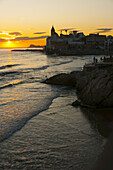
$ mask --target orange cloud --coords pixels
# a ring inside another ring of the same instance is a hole
[[[10,32],[9,35],[13,35],[17,37],[17,36],[21,36],[22,34],[19,32]]]
[[[37,33],[32,33],[35,34],[45,34],[47,32],[35,32]]]
[[[42,36],[38,37],[18,37],[13,40],[13,41],[17,41],[28,40],[33,40],[44,39],[48,37],[49,36]]]

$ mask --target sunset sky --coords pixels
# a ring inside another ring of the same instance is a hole
[[[47,35],[50,35],[50,30],[53,24],[56,30],[56,31],[63,28],[73,28],[82,32],[86,35],[90,33],[94,33],[99,31],[103,34],[109,35],[113,35],[113,0],[0,0],[0,47],[27,47],[31,44],[38,45],[45,45]]]

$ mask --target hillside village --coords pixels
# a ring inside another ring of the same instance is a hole
[[[111,55],[113,54],[113,36],[100,35],[99,33],[94,34],[90,34],[86,36],[85,36],[83,32],[73,31],[71,31],[68,35],[66,29],[66,34],[62,34],[62,30],[60,35],[57,34],[54,27],[52,26],[51,32],[51,36],[47,38],[46,47],[46,53],[49,54],[66,55],[74,55],[95,54],[100,55],[98,54]]]

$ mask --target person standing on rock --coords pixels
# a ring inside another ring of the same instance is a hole
[[[95,57],[93,57],[93,61],[95,64]]]

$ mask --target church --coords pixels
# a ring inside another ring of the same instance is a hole
[[[74,31],[68,34],[62,34],[62,31],[60,35],[60,37],[56,32],[54,26],[52,26],[51,31],[51,36],[47,38],[46,47],[47,54],[48,53],[61,53],[61,51],[65,51],[70,49],[72,52],[72,49],[80,48],[84,48],[83,47],[85,43],[84,41],[85,35],[82,33],[77,33],[77,31]],[[67,33],[67,30],[66,31]]]

